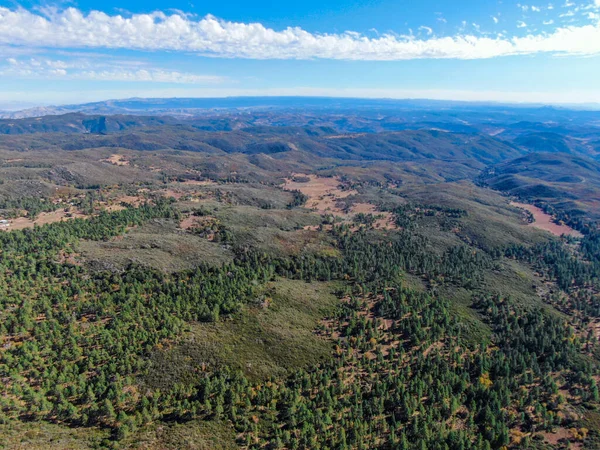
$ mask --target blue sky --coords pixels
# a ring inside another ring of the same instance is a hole
[[[402,0],[329,0],[296,2],[244,1],[213,2],[190,0],[125,0],[48,2],[0,0],[0,109],[42,104],[61,104],[129,97],[264,95],[307,95],[507,101],[512,102],[572,103],[600,103],[600,0],[524,1],[476,1],[422,0],[416,3]]]

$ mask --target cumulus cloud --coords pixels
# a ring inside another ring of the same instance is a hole
[[[511,55],[543,53],[582,55],[600,54],[600,24],[596,22],[587,25],[559,27],[552,32],[515,37],[461,34],[454,36],[421,38],[388,34],[372,37],[352,32],[333,34],[311,33],[295,26],[276,31],[259,23],[241,23],[221,20],[210,15],[199,19],[180,13],[167,14],[160,12],[150,14],[110,15],[96,10],[86,14],[75,8],[56,11],[33,12],[22,8],[14,9],[0,7],[0,47],[51,48],[78,49],[93,48],[180,51],[191,52],[206,56],[233,58],[272,59],[312,59],[316,58],[350,60],[402,60],[424,58],[479,59]]]
[[[34,58],[23,60],[8,58],[4,66],[0,65],[0,75],[37,79],[95,80],[102,81],[126,81],[204,85],[223,82],[224,78],[216,76],[186,73],[159,68],[136,68],[136,62],[119,61],[108,64],[104,63],[99,64],[85,60],[78,60],[70,61]]]

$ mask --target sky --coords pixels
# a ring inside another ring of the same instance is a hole
[[[359,0],[250,1],[156,0],[60,0],[56,2],[0,0],[0,109],[16,109],[29,106],[70,104],[129,97],[216,97],[246,95],[304,95],[385,98],[427,98],[431,99],[555,104],[600,103],[600,0],[522,1],[500,0]]]

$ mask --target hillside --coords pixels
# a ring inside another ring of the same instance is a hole
[[[237,449],[518,449],[596,448],[600,442],[599,327],[600,238],[592,229],[600,183],[600,163],[567,153],[538,153],[482,133],[456,133],[429,129],[350,133],[339,130],[374,123],[372,117],[338,115],[302,125],[302,117],[271,113],[267,124],[221,116],[194,118],[69,115],[37,119],[11,120],[13,133],[0,135],[0,378],[0,447],[10,449],[149,449],[160,450]],[[507,196],[545,203],[544,220],[585,219],[587,228],[571,220],[559,227],[577,237],[569,241],[552,227],[543,227]]]
[[[567,153],[582,156],[586,156],[594,158],[600,154],[600,146],[596,143],[588,139],[569,137],[570,136],[551,132],[541,132],[537,133],[531,133],[522,135],[513,140],[513,144],[526,149],[531,152]]]
[[[116,147],[134,150],[176,150],[254,154],[267,154],[282,153],[298,149],[320,157],[348,160],[379,160],[408,161],[422,159],[434,159],[446,161],[474,162],[487,165],[519,156],[523,152],[513,145],[483,135],[446,132],[431,130],[373,133],[340,133],[333,127],[245,126],[238,130],[212,131],[205,126],[206,119],[195,119],[183,120],[166,117],[120,116],[86,116],[79,113],[31,119],[0,120],[0,134],[5,134],[0,143],[5,149],[16,150],[46,147],[50,149],[81,150],[104,147]],[[222,121],[216,118],[217,127],[225,125]]]
[[[562,153],[534,153],[495,166],[488,170],[482,178],[487,185],[494,189],[532,201],[540,200],[548,203],[573,216],[578,217],[589,215],[595,219],[600,218],[600,164],[590,159]]]

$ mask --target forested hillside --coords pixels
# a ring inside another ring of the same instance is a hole
[[[591,158],[558,152],[538,153],[517,143],[481,132],[457,133],[430,129],[353,133],[322,123],[285,125],[290,113],[270,113],[272,123],[229,131],[202,128],[209,118],[182,118],[73,115],[11,121],[10,132],[0,138],[0,448],[261,449],[537,449],[598,448],[600,444],[600,271],[597,193],[600,188],[599,165]],[[539,224],[543,218],[574,232],[569,236],[553,234]],[[210,119],[223,125],[223,114]],[[360,121],[374,122],[367,113]]]

